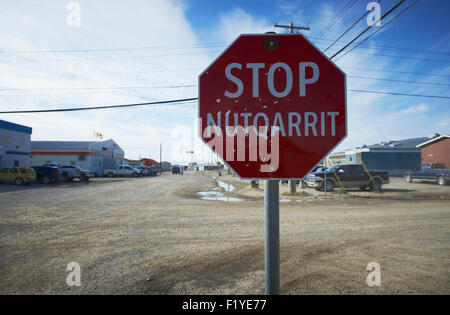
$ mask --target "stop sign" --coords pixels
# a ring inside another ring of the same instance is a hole
[[[344,73],[303,36],[299,34],[265,34],[261,35],[241,35],[199,76],[199,112],[201,137],[242,179],[279,179],[302,178],[346,137],[346,77]]]

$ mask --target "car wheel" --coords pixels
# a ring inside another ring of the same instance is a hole
[[[16,178],[15,180],[15,184],[18,186],[22,186],[24,184],[23,179],[19,178]]]
[[[137,179],[138,175],[137,173],[133,173],[132,175],[135,179],[136,177]]]
[[[42,180],[44,184],[49,184],[50,182],[50,178],[48,176],[44,176]]]
[[[441,175],[438,179],[438,184],[442,186],[446,185],[446,182],[444,177],[442,176]]]
[[[62,177],[62,181],[64,182],[69,181],[69,179],[67,175],[68,174],[63,174]]]
[[[407,183],[412,183],[412,176],[409,174],[405,176],[405,179]]]
[[[112,172],[109,172],[108,175],[108,177],[112,178],[114,175]]]
[[[366,190],[366,186],[363,186],[358,188],[362,191]]]
[[[326,180],[325,184],[325,188],[327,192],[332,192],[334,190],[334,186],[335,186],[333,181],[329,180]]]
[[[370,187],[369,185],[370,190],[381,191],[382,185],[381,181],[377,178],[375,179],[374,180],[374,181],[370,183]]]

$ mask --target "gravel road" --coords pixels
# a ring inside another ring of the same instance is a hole
[[[219,177],[212,173],[186,172],[185,174],[133,179],[96,179],[91,183],[17,188],[0,184],[0,294],[262,294],[264,290],[264,223],[263,190],[250,189],[249,184],[229,175]],[[281,187],[281,294],[450,294],[450,187],[424,183],[407,184],[395,177],[382,193],[353,191],[326,195],[307,188],[296,196],[289,196],[287,184]],[[202,201],[196,193],[200,191],[218,191],[217,179],[233,184],[237,190],[223,194],[245,199],[241,202]],[[72,261],[81,265],[81,287],[69,287],[66,282],[67,266]],[[366,265],[375,261],[381,265],[381,287],[368,287]]]

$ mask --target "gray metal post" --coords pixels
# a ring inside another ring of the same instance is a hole
[[[279,180],[266,180],[265,185],[265,291],[266,295],[278,295],[280,286],[280,264],[279,251],[280,253],[279,244]]]

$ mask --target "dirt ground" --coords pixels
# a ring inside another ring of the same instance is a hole
[[[263,182],[259,189],[251,189],[249,183],[229,175],[219,176],[215,173],[186,172],[185,174],[133,179],[96,179],[88,184],[75,183],[59,185],[24,187],[0,185],[0,294],[264,294],[264,233]],[[324,194],[311,189],[297,189],[298,195],[290,196],[288,185],[282,185],[280,189],[281,294],[450,294],[450,186],[439,186],[434,183],[406,183],[400,178],[392,178],[382,193],[354,190]],[[75,261],[81,265],[81,287],[69,287],[66,282],[67,264]],[[367,264],[377,262],[381,267],[381,287],[369,287],[366,282]],[[241,202],[201,200],[197,194],[201,191],[218,191],[227,196],[241,198]],[[216,185],[218,180],[234,185],[235,191],[225,192]]]

